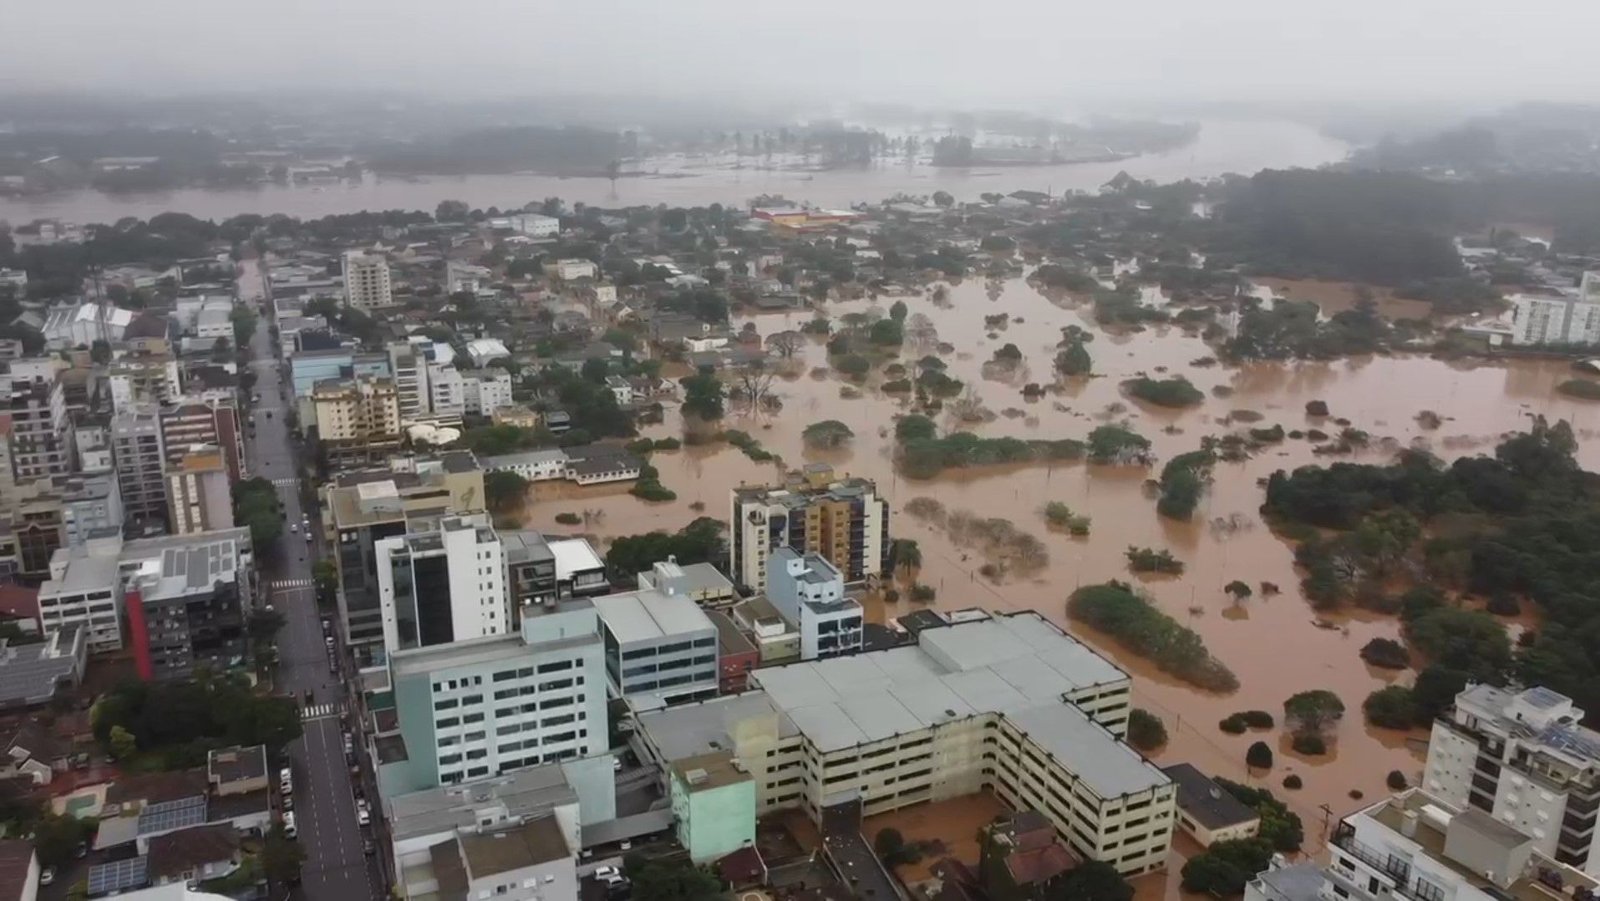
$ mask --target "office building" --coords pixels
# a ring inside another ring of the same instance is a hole
[[[689,598],[654,590],[646,590],[609,595],[593,599],[604,637],[606,670],[612,694],[646,707],[715,695],[719,685],[716,627],[701,609]]]
[[[126,516],[135,521],[165,521],[167,510],[166,486],[164,474],[167,460],[163,436],[161,412],[152,405],[134,405],[117,408],[111,420],[111,438],[116,474]]]
[[[1470,685],[1456,696],[1452,709],[1434,721],[1422,786],[1432,796],[1456,808],[1480,810],[1525,833],[1542,855],[1600,876],[1600,832],[1595,829],[1600,803],[1600,734],[1581,725],[1586,713],[1565,696],[1540,686],[1519,691],[1486,685]]]
[[[334,547],[339,576],[337,600],[346,641],[364,662],[368,649],[382,646],[383,621],[377,586],[377,559],[373,545],[381,540],[436,528],[442,518],[484,512],[483,474],[471,452],[451,451],[433,457],[397,458],[394,466],[339,474],[334,484],[322,488],[323,525],[330,547]]]
[[[134,540],[123,544],[117,562],[127,612],[129,636],[136,670],[143,680],[180,680],[192,678],[198,665],[219,672],[249,664],[246,618],[255,607],[256,581],[249,529],[232,528],[195,534]]]
[[[1175,788],[1168,777],[1122,742],[1131,705],[1129,676],[1034,611],[975,619],[921,630],[915,645],[751,671],[746,693],[638,714],[637,746],[644,757],[663,766],[714,752],[730,755],[753,776],[757,802],[749,817],[795,807],[820,823],[824,809],[847,791],[859,799],[865,816],[988,790],[1015,810],[1036,809],[1048,818],[1065,844],[1080,857],[1108,862],[1128,876],[1162,867],[1176,820]]]
[[[768,559],[774,548],[786,546],[803,553],[815,553],[834,565],[848,583],[858,583],[882,574],[887,564],[888,540],[888,502],[877,495],[874,482],[855,478],[836,479],[830,466],[814,464],[788,476],[781,487],[740,487],[731,492],[730,576],[734,583],[757,593],[766,592]]]
[[[160,412],[163,450],[167,466],[177,466],[192,448],[199,446],[211,446],[221,451],[230,481],[237,482],[249,477],[243,445],[243,435],[236,403],[231,400],[202,401],[194,398],[184,398]]]
[[[429,403],[429,409],[434,417],[459,419],[466,411],[465,380],[451,363],[436,363],[427,365],[427,376]]]
[[[95,540],[84,547],[57,549],[48,562],[48,579],[41,584],[38,601],[42,629],[47,634],[72,627],[83,627],[91,652],[119,651],[124,645],[122,625],[123,596],[118,567],[118,556],[121,546],[120,537]]]
[[[1342,818],[1330,841],[1330,862],[1325,870],[1321,898],[1330,901],[1387,901],[1398,898],[1437,901],[1548,901],[1596,891],[1596,881],[1580,871],[1553,860],[1536,849],[1536,841],[1515,827],[1477,808],[1460,809],[1414,788]],[[1270,872],[1256,881],[1268,880]]]
[[[509,588],[514,616],[527,604],[540,604],[555,600],[601,596],[610,592],[603,560],[585,538],[548,538],[535,531],[517,530],[500,533],[505,549]]]
[[[222,452],[214,447],[198,447],[189,451],[180,462],[167,470],[168,520],[171,532],[178,535],[227,529],[234,527],[231,492],[232,484]]]
[[[670,557],[666,560],[654,562],[650,571],[638,573],[636,577],[638,589],[655,589],[685,597],[704,607],[722,607],[733,603],[737,598],[732,582],[711,564],[705,562],[686,565],[679,565],[674,557]]]
[[[606,679],[596,613],[590,602],[579,600],[546,605],[524,614],[519,631],[394,652],[389,657],[390,678],[401,743],[387,742],[380,779],[387,794],[497,776],[530,767],[605,753],[608,747]]]
[[[364,311],[391,306],[393,302],[390,268],[387,259],[381,255],[350,251],[343,256],[343,272],[345,299],[348,306],[359,311]]]
[[[9,413],[11,421],[11,454],[16,479],[20,481],[66,474],[72,471],[72,446],[64,387],[53,366],[32,365],[37,361],[14,361],[8,376],[0,377],[0,411]]]
[[[511,619],[507,598],[503,550],[500,540],[483,515],[442,518],[437,529],[382,539],[374,543],[378,593],[382,616],[385,647],[389,654],[511,632]]]
[[[773,550],[768,562],[767,595],[773,606],[800,635],[800,659],[811,660],[855,652],[861,648],[863,633],[863,614],[859,602],[844,595],[844,578],[837,568],[815,553],[802,553],[784,545]]]
[[[401,899],[436,901],[446,896],[440,883],[450,886],[449,897],[472,899],[505,897],[533,901],[531,890],[537,888],[539,901],[577,898],[576,880],[567,881],[558,873],[518,878],[513,888],[510,878],[485,878],[485,869],[466,863],[466,844],[483,840],[510,843],[509,855],[519,862],[534,857],[521,849],[529,840],[510,834],[530,824],[557,823],[569,865],[583,846],[584,832],[615,818],[615,783],[610,754],[518,771],[504,776],[384,797],[384,817],[390,836],[395,889]],[[546,833],[540,843],[554,847],[554,836]]]
[[[398,449],[402,438],[398,396],[392,379],[363,376],[351,379],[327,381],[316,384],[311,396],[318,436],[331,459],[342,461],[362,459],[379,460]]]

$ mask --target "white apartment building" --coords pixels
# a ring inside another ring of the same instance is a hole
[[[1040,810],[1076,855],[1107,862],[1129,876],[1163,867],[1176,819],[1176,790],[1169,777],[1122,742],[1131,706],[1131,681],[1127,674],[1032,611],[925,629],[918,634],[918,645],[751,671],[750,692],[639,714],[635,743],[641,756],[662,765],[716,751],[728,752],[751,774],[756,786],[756,814],[799,807],[817,822],[825,805],[849,792],[859,798],[866,816],[988,789],[1014,807]]]
[[[320,382],[313,389],[311,399],[319,436],[332,455],[361,454],[373,455],[399,444],[401,429],[401,417],[397,392],[392,379],[368,376],[360,376],[349,380]]]
[[[446,263],[446,290],[449,295],[459,292],[466,292],[474,294],[489,289],[491,285],[493,274],[491,270],[485,267],[453,260]]]
[[[385,538],[374,543],[379,600],[385,644],[390,653],[509,633],[512,621],[507,596],[503,545],[483,515],[443,518],[438,529]]]
[[[1600,734],[1579,725],[1586,714],[1564,695],[1541,687],[1515,691],[1487,685],[1470,685],[1457,696],[1452,709],[1434,722],[1422,788],[1451,807],[1480,810],[1525,833],[1542,855],[1600,876],[1600,831],[1595,828],[1600,805]]]
[[[465,412],[470,415],[491,416],[495,411],[514,405],[512,380],[509,372],[499,368],[492,368],[464,376],[464,398]]]
[[[1531,295],[1517,294],[1510,298],[1513,307],[1512,342],[1518,345],[1600,345],[1600,298]]]
[[[107,378],[111,394],[113,410],[120,412],[135,404],[148,402],[165,403],[181,396],[182,392],[179,367],[176,359],[166,354],[149,354],[137,356],[127,356],[115,361],[108,367]]]
[[[428,364],[427,369],[427,381],[429,393],[429,405],[432,415],[436,417],[461,417],[466,411],[466,381],[452,364]]]
[[[511,230],[517,234],[533,238],[545,238],[558,236],[560,230],[559,219],[541,214],[529,213],[519,213],[488,220],[491,228]]]
[[[390,370],[394,381],[400,415],[403,421],[414,421],[430,412],[430,391],[428,379],[428,362],[424,353],[414,345],[406,342],[390,343],[387,349],[390,362]]]
[[[572,281],[585,278],[594,279],[598,277],[598,270],[595,264],[591,260],[580,258],[570,258],[557,261],[553,264],[547,264],[547,271],[552,271],[556,279],[563,281]]]
[[[843,576],[837,568],[815,553],[802,554],[789,547],[779,547],[772,552],[768,567],[767,598],[782,617],[799,632],[801,660],[811,660],[860,651],[864,634],[862,609],[858,601],[846,596]]]
[[[122,541],[116,540],[94,540],[79,548],[62,548],[55,551],[50,560],[50,579],[41,584],[38,599],[42,629],[47,634],[75,624],[85,627],[89,647],[92,652],[114,651],[123,648],[122,619],[123,594],[118,561]]]
[[[783,485],[734,488],[731,493],[730,512],[729,573],[734,583],[761,594],[767,590],[768,557],[776,547],[786,546],[802,553],[816,553],[839,569],[847,583],[853,584],[881,574],[886,564],[889,543],[888,502],[878,495],[873,481],[857,478],[835,478],[832,468],[824,464],[810,464],[800,471],[787,474]]]
[[[1593,878],[1541,855],[1530,836],[1480,809],[1459,809],[1418,789],[1412,789],[1345,817],[1336,828],[1329,847],[1331,856],[1318,897],[1331,901],[1556,901],[1596,887]],[[1271,871],[1255,881],[1265,883]],[[1273,897],[1265,891],[1256,891],[1259,896]]]
[[[371,254],[359,251],[348,251],[343,258],[343,276],[346,303],[352,308],[363,311],[393,305],[390,268],[387,259],[379,254]]]
[[[538,765],[602,754],[608,749],[606,677],[596,610],[585,600],[571,600],[530,608],[516,632],[396,652],[390,658],[390,673],[406,758],[403,766],[390,768],[382,777],[386,785],[416,789],[492,777]]]

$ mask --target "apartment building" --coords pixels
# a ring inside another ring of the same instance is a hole
[[[459,419],[466,411],[466,393],[465,380],[451,363],[435,363],[427,365],[427,373],[429,408],[433,416]]]
[[[612,695],[645,707],[716,695],[719,685],[717,628],[692,599],[652,589],[595,597],[592,602],[600,620],[605,646],[606,672]]]
[[[333,484],[322,488],[323,527],[330,547],[337,549],[334,557],[339,573],[337,601],[346,642],[365,657],[364,648],[382,645],[383,619],[378,595],[376,541],[436,528],[441,518],[482,513],[484,509],[483,475],[474,456],[468,451],[452,451],[432,457],[408,458],[403,469],[384,468],[341,473]]]
[[[394,342],[387,347],[390,370],[394,381],[401,419],[411,421],[427,416],[430,411],[430,390],[427,358],[415,346],[407,342]]]
[[[345,300],[348,306],[357,310],[364,311],[391,306],[393,302],[390,267],[386,258],[379,254],[371,254],[358,251],[348,251],[342,258]]]
[[[514,404],[512,379],[509,372],[499,368],[493,368],[463,375],[464,400],[465,412],[470,415],[492,416],[496,411]]]
[[[67,474],[72,471],[72,445],[64,386],[52,366],[33,365],[39,361],[14,361],[8,376],[0,377],[0,411],[10,414],[12,426],[11,453],[17,481]]]
[[[38,598],[41,626],[46,634],[76,625],[84,628],[90,651],[97,653],[120,650],[124,645],[122,618],[124,600],[118,565],[121,539],[96,540],[85,547],[58,549],[49,560],[48,579],[41,584]]]
[[[720,607],[732,604],[737,598],[732,582],[710,563],[679,565],[674,557],[669,556],[667,560],[654,562],[649,571],[636,574],[637,587],[641,589],[656,589],[687,597],[702,607]]]
[[[1324,870],[1320,897],[1329,901],[1384,901],[1401,898],[1425,901],[1544,901],[1593,895],[1598,885],[1592,877],[1541,854],[1532,837],[1481,809],[1455,807],[1418,789],[1411,789],[1342,818],[1330,841],[1330,863]],[[1252,882],[1254,892],[1271,897],[1253,886],[1267,882],[1271,871]]]
[[[1513,308],[1512,323],[1512,343],[1519,345],[1600,345],[1600,293],[1576,296],[1515,294],[1510,299]],[[1585,283],[1594,273],[1586,273]]]
[[[167,470],[168,520],[171,532],[179,535],[233,528],[232,484],[223,455],[219,448],[202,446],[192,449],[174,466]]]
[[[500,533],[506,550],[508,581],[514,616],[527,604],[543,604],[556,600],[600,596],[611,592],[603,560],[585,538],[548,538],[535,531],[518,530]]]
[[[844,579],[839,570],[818,554],[800,552],[785,546],[773,550],[768,563],[767,596],[773,606],[800,635],[800,660],[812,660],[860,651],[863,638],[863,614],[859,602],[845,595]]]
[[[398,396],[392,379],[362,376],[351,379],[326,381],[316,385],[311,396],[318,435],[331,459],[344,461],[358,459],[378,460],[399,448],[402,438]]]
[[[165,521],[168,505],[164,472],[167,462],[160,410],[152,404],[135,404],[119,407],[112,417],[110,430],[115,469],[126,516],[137,521]]]
[[[185,398],[162,409],[160,416],[163,450],[167,466],[176,466],[193,447],[210,446],[221,451],[230,481],[241,481],[249,476],[244,452],[243,437],[237,405],[233,400],[201,400],[193,398]]]
[[[835,479],[832,467],[812,463],[800,472],[788,474],[782,487],[743,487],[732,490],[730,517],[730,576],[735,583],[760,594],[767,590],[768,557],[775,548],[786,546],[802,553],[816,553],[841,571],[847,583],[858,583],[882,574],[888,562],[888,502],[877,495],[874,482],[856,478]]]
[[[1542,686],[1518,691],[1487,685],[1470,685],[1457,695],[1452,709],[1434,721],[1422,786],[1432,796],[1456,808],[1480,810],[1525,833],[1542,855],[1600,876],[1600,831],[1595,828],[1600,805],[1600,734],[1580,725],[1586,714],[1567,697]]]
[[[378,594],[383,623],[384,643],[389,654],[511,632],[511,614],[507,600],[503,547],[484,515],[443,517],[436,529],[383,539],[374,543]]]
[[[796,807],[819,823],[824,808],[845,793],[854,793],[869,816],[916,804],[988,790],[1014,808],[1040,810],[1076,855],[1109,863],[1128,876],[1162,867],[1176,820],[1175,788],[1169,778],[1123,742],[1131,703],[1131,681],[1125,673],[1031,610],[924,629],[916,645],[751,671],[750,692],[639,714],[635,743],[640,755],[663,766],[716,751],[730,755],[753,776],[758,801],[750,816]]]
[[[578,600],[549,605],[523,617],[519,631],[392,653],[389,663],[394,701],[404,753],[400,755],[391,741],[382,778],[387,793],[400,788],[414,790],[480,779],[540,765],[603,754],[608,747],[606,680],[597,614],[589,601]]]
[[[120,411],[132,405],[150,403],[165,404],[181,396],[182,388],[178,361],[169,353],[126,354],[111,363],[107,370],[107,382],[110,388],[113,410]]]

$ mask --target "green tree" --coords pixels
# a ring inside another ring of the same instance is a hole
[[[1181,872],[1183,891],[1211,894],[1219,898],[1241,894],[1247,882],[1268,866],[1274,851],[1270,844],[1258,838],[1216,842],[1187,862]]]
[[[1050,901],[1132,901],[1136,891],[1112,864],[1096,860],[1086,860],[1067,872],[1053,891],[1045,897]]]
[[[869,341],[874,345],[882,347],[898,347],[904,342],[904,330],[901,321],[893,318],[885,318],[873,323],[868,334]]]
[[[719,420],[724,416],[724,387],[710,367],[702,367],[696,374],[682,378],[680,382],[685,392],[684,400],[681,406],[683,413],[707,422]]]
[[[333,560],[324,558],[316,561],[313,565],[312,570],[313,580],[319,600],[323,603],[332,603],[336,597],[339,577],[337,565]]]
[[[1061,350],[1057,354],[1054,361],[1055,370],[1062,376],[1071,377],[1089,375],[1092,370],[1092,358],[1082,340],[1072,340]]]
[[[306,856],[305,852],[298,842],[290,839],[285,835],[281,824],[275,823],[267,835],[263,845],[262,856],[262,869],[267,878],[280,886],[299,884],[302,867]]]
[[[137,741],[134,735],[121,725],[112,727],[110,734],[109,751],[114,760],[125,761],[130,760],[137,752]]]
[[[1331,691],[1318,689],[1299,692],[1284,701],[1285,722],[1296,731],[1319,733],[1342,718],[1345,708],[1341,699]]]
[[[497,470],[484,474],[485,497],[487,506],[492,512],[503,513],[517,509],[524,501],[530,482],[519,474],[506,470]]]
[[[726,897],[720,881],[715,875],[685,859],[672,860],[634,861],[625,862],[625,870],[632,883],[632,897],[638,901],[715,901]]]
[[[918,414],[911,414],[900,418],[896,423],[895,428],[896,441],[903,444],[911,441],[931,439],[937,437],[937,427],[931,418]]]
[[[69,815],[46,813],[34,826],[33,845],[41,866],[58,868],[68,865],[74,858],[76,847],[88,839],[93,827],[90,823]]]
[[[271,481],[260,477],[234,483],[232,490],[235,522],[250,529],[253,548],[258,557],[267,555],[282,533],[281,508],[276,489]]]
[[[889,318],[898,323],[904,323],[908,315],[908,307],[903,300],[897,300],[889,307]]]
[[[1367,697],[1363,704],[1363,711],[1368,722],[1381,728],[1399,729],[1403,730],[1412,728],[1417,722],[1417,709],[1412,690],[1404,686],[1390,685],[1373,692]]]
[[[257,314],[247,303],[236,303],[230,312],[230,320],[232,325],[234,338],[234,345],[242,350],[248,348],[259,323],[259,318]]]
[[[849,443],[854,436],[853,430],[841,421],[829,419],[817,422],[807,426],[802,435],[803,440],[808,447],[823,449],[834,449]]]
[[[1248,747],[1245,758],[1247,766],[1254,769],[1270,769],[1274,762],[1274,756],[1270,747],[1263,741],[1256,741]]]
[[[1238,580],[1232,580],[1224,588],[1225,593],[1233,597],[1236,602],[1249,598],[1253,593],[1251,587],[1245,582]]]
[[[470,208],[467,203],[457,200],[451,200],[447,199],[440,202],[436,207],[434,216],[435,220],[442,223],[449,222],[462,222],[466,220],[470,212]]]
[[[1134,708],[1130,713],[1127,735],[1128,744],[1143,752],[1150,752],[1158,749],[1168,742],[1168,733],[1160,717],[1152,712],[1139,708]]]
[[[281,611],[260,609],[252,612],[247,620],[247,630],[253,643],[271,643],[287,622],[284,615]]]
[[[922,553],[917,541],[913,539],[898,538],[892,539],[889,552],[890,566],[891,570],[900,574],[903,579],[909,580],[914,572],[922,567],[923,561]]]
[[[1125,427],[1107,424],[1096,427],[1089,433],[1087,451],[1091,462],[1112,464],[1147,463],[1151,445],[1148,439]]]

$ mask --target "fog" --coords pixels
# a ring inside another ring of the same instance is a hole
[[[454,0],[209,0],[56,0],[46,3],[3,0],[0,16],[9,39],[0,60],[0,91],[55,89],[176,93],[223,90],[356,89],[481,96],[593,93],[643,93],[734,101],[976,103],[1105,111],[1111,104],[1213,101],[1505,102],[1587,100],[1600,75],[1591,37],[1600,31],[1600,4],[1589,0],[1543,0],[1534,7],[1441,0],[1127,0],[1087,3],[1076,0],[992,0],[978,4],[919,0],[809,0],[803,4],[737,0]]]

